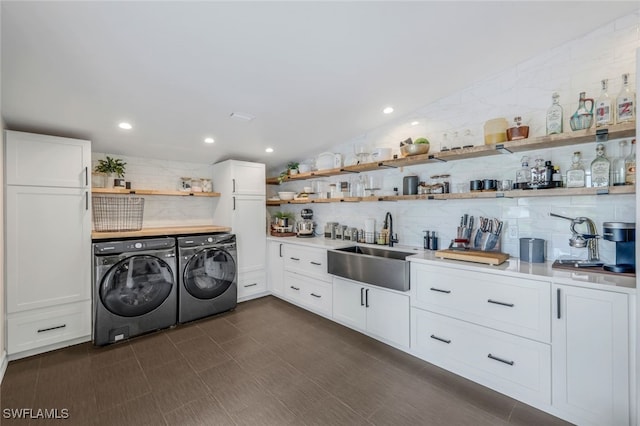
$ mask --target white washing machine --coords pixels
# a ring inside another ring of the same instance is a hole
[[[103,345],[115,342],[148,332],[169,327],[177,323],[177,284],[175,238],[151,238],[93,243],[94,282],[93,289],[93,341],[95,345]]]
[[[230,310],[235,308],[237,304],[237,257],[236,236],[232,234],[213,234],[211,235],[198,235],[181,237],[177,238],[179,266],[178,323],[183,323]]]

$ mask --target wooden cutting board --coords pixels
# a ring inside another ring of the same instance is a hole
[[[509,258],[509,254],[498,252],[490,252],[475,250],[457,250],[445,249],[436,251],[435,256],[440,258],[466,261],[494,265],[498,265],[504,263]]]

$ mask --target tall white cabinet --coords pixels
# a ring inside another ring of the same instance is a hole
[[[21,132],[6,131],[5,151],[6,269],[7,351],[11,358],[17,358],[91,339],[91,248],[90,141],[33,134]]]
[[[553,305],[554,313],[552,325],[553,341],[553,405],[564,413],[571,416],[570,420],[579,424],[590,425],[628,425],[630,421],[629,411],[630,399],[629,385],[630,379],[629,334],[629,302],[627,294],[589,289],[564,285],[553,285]]]
[[[237,239],[239,277],[238,282],[238,301],[247,300],[267,294],[266,275],[266,227],[265,164],[233,160],[228,160],[213,165],[214,189],[222,194],[216,201],[216,205],[214,209],[214,224],[224,226],[230,226]]]

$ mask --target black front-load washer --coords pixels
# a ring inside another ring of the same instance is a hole
[[[237,304],[237,259],[236,236],[232,234],[197,235],[177,238],[179,266],[178,322],[183,323],[230,310],[235,308]]]

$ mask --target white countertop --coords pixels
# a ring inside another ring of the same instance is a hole
[[[530,279],[550,280],[557,284],[577,285],[592,288],[635,294],[636,290],[636,278],[627,276],[595,273],[579,269],[575,271],[552,269],[552,262],[536,263],[520,262],[519,258],[512,258],[500,265],[495,266],[463,261],[435,258],[435,252],[409,246],[396,245],[392,248],[384,246],[389,249],[416,253],[407,259],[412,262],[442,266],[449,266],[461,269],[495,273],[517,277],[525,276]],[[382,247],[376,245],[359,243],[351,241],[333,240],[322,237],[305,238],[291,237],[278,237],[268,236],[267,240],[319,248],[334,249],[356,245]]]

